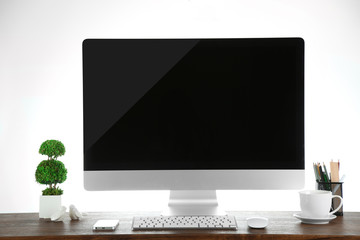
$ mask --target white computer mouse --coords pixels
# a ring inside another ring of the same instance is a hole
[[[265,228],[268,224],[268,218],[262,217],[249,217],[251,218],[247,218],[247,223],[250,228]]]

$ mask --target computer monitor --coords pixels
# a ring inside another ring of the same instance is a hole
[[[170,190],[169,214],[218,214],[215,190],[234,189],[301,189],[304,183],[304,41],[300,38],[262,38],[232,39],[86,39],[83,43],[83,96],[84,118],[84,185],[87,190]]]

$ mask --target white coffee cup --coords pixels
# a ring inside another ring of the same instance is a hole
[[[327,218],[331,215],[338,211],[341,207],[343,203],[343,199],[337,195],[332,195],[332,191],[318,190],[305,190],[299,192],[300,196],[300,201],[301,213],[302,217],[315,218]],[[340,203],[338,207],[334,210],[330,212],[332,200],[332,198],[336,198],[340,198]]]

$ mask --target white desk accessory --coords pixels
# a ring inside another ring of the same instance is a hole
[[[119,224],[119,220],[98,220],[93,226],[93,230],[102,231],[111,230],[109,231],[114,231]]]
[[[329,215],[325,217],[318,218],[306,217],[302,216],[302,214],[301,213],[297,213],[293,215],[293,216],[298,219],[301,220],[302,223],[311,224],[327,224],[332,220],[336,218],[338,216],[333,215]]]
[[[206,216],[160,216],[138,217],[134,217],[132,226],[133,230],[145,230],[143,231],[152,230],[171,230],[175,229],[179,230],[194,229],[207,229],[228,230],[237,230],[237,224],[236,220],[234,216],[226,215],[208,215]]]
[[[72,220],[80,220],[83,216],[73,204],[72,203],[69,207],[69,215]]]
[[[63,205],[60,209],[53,214],[51,216],[51,221],[56,221],[54,222],[62,221],[64,220],[66,213],[66,207],[64,206]]]
[[[251,218],[247,218],[247,223],[250,228],[257,228],[257,229],[261,228],[265,228],[268,224],[268,218],[262,217],[249,217]]]

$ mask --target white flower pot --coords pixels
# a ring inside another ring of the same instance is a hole
[[[52,214],[61,209],[61,195],[55,195],[53,196],[40,196],[39,216],[39,218],[50,218]]]

